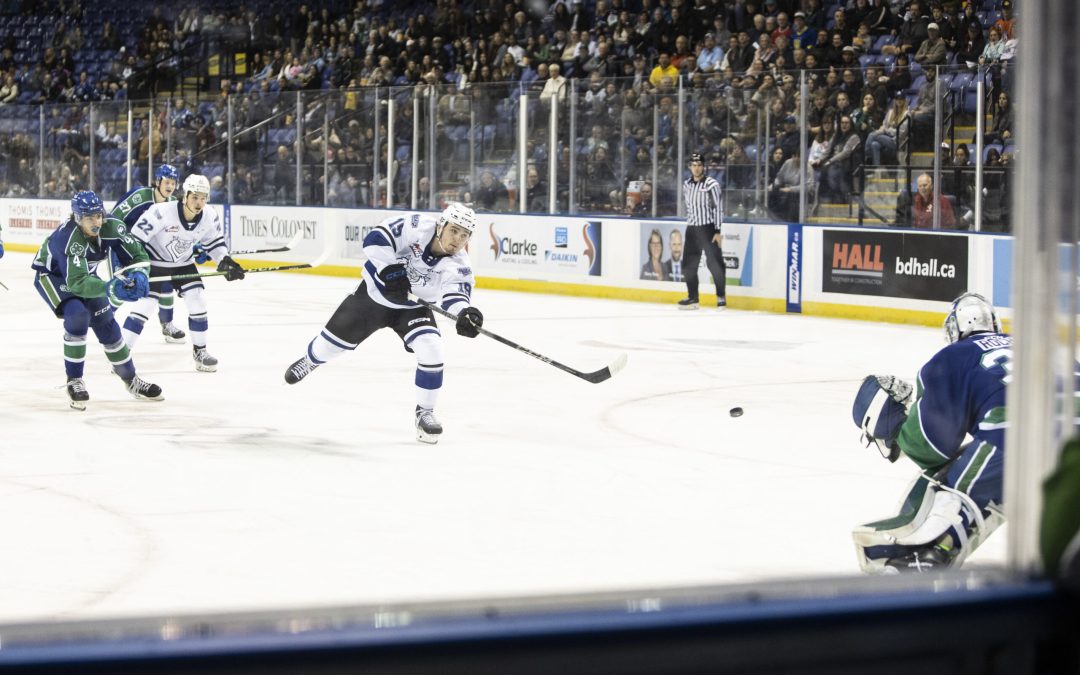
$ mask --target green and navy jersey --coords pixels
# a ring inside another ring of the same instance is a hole
[[[144,212],[155,203],[155,187],[136,187],[131,190],[121,197],[113,208],[110,215],[115,218],[122,220],[130,231]],[[178,201],[174,194],[167,201]]]
[[[976,443],[983,442],[1004,451],[1006,385],[1010,379],[1012,352],[1012,336],[994,333],[978,333],[942,348],[918,373],[915,401],[897,439],[900,449],[924,470],[936,470],[958,455],[966,435],[970,434]]]
[[[83,298],[102,297],[106,295],[106,282],[96,275],[97,266],[110,257],[110,250],[116,254],[122,266],[150,260],[143,246],[129,234],[127,228],[121,220],[107,216],[98,237],[87,237],[77,223],[71,218],[48,237],[41,246],[31,265],[34,270],[49,275],[58,285],[59,290]]]

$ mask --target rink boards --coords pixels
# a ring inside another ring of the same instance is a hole
[[[951,300],[965,290],[980,292],[1001,309],[1006,322],[1010,316],[1012,237],[986,234],[739,222],[723,225],[728,305],[737,308],[939,326]],[[686,296],[681,278],[654,279],[647,272],[649,236],[657,232],[664,243],[662,261],[670,265],[671,249],[685,226],[676,219],[647,220],[605,216],[555,216],[482,213],[469,250],[480,287],[665,303]],[[291,252],[274,254],[274,262],[306,262],[329,250],[330,256],[318,274],[357,275],[364,259],[361,241],[374,225],[390,216],[408,217],[408,211],[386,210],[214,205],[222,210],[231,248],[264,248],[282,245],[300,230],[304,238]],[[33,250],[69,213],[65,200],[0,199],[3,242],[14,250]],[[699,276],[706,304],[714,286],[703,259]]]

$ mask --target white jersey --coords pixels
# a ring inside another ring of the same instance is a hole
[[[143,244],[153,264],[158,267],[175,268],[193,263],[193,246],[199,243],[215,262],[220,262],[228,253],[221,220],[216,211],[207,205],[194,221],[188,223],[183,214],[183,201],[171,201],[154,204],[147,209],[131,229],[131,234]]]
[[[435,256],[431,249],[437,225],[437,218],[421,213],[406,213],[392,216],[382,221],[364,237],[363,246],[368,259],[364,264],[367,293],[376,303],[389,307],[403,307],[386,299],[382,292],[383,286],[379,273],[387,266],[400,263],[405,265],[413,294],[426,301],[438,305],[455,314],[469,306],[472,291],[475,281],[467,251],[463,249],[452,256]]]

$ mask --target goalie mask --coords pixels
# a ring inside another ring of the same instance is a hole
[[[964,293],[954,301],[944,323],[947,343],[952,344],[975,333],[984,332],[991,332],[1000,333],[1002,328],[993,306],[981,295],[974,293]]]

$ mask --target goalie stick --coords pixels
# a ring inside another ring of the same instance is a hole
[[[563,371],[592,383],[599,383],[609,379],[626,365],[629,356],[624,352],[620,354],[610,365],[592,372],[585,372],[575,369],[529,349],[519,344],[481,327],[475,327],[478,332],[503,344],[555,367]],[[437,313],[456,321],[458,317],[437,305],[418,298],[419,303],[428,307]]]

